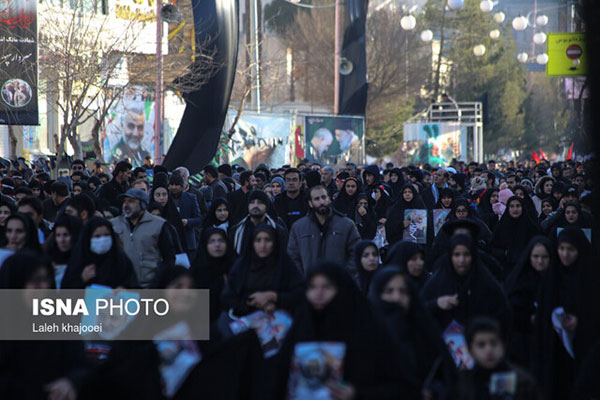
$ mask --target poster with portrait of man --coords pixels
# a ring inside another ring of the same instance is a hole
[[[101,137],[103,145],[105,162],[110,162],[128,159],[134,167],[143,165],[145,157],[154,155],[154,102],[152,96],[152,91],[142,88],[130,88],[125,91],[114,102],[105,120],[105,127]]]
[[[304,120],[305,126],[306,154],[309,160],[319,162],[322,164],[335,165],[342,164],[347,162],[364,163],[364,117],[336,116],[305,116]]]

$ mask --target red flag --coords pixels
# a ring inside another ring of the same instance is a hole
[[[539,150],[539,154],[542,159],[548,160],[548,158],[541,148]]]
[[[572,159],[573,155],[573,150],[574,144],[572,141],[572,143],[569,150],[566,160],[568,160]]]
[[[295,147],[296,157],[299,161],[305,157],[304,150],[304,149],[301,142],[302,137],[302,133],[301,126],[297,126],[295,133]]]
[[[535,164],[539,164],[541,160],[540,159],[537,153],[534,151],[532,154],[532,159],[537,163]]]

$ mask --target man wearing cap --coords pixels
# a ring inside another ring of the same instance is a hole
[[[164,219],[153,215],[147,212],[148,196],[145,192],[139,189],[130,189],[125,193],[118,196],[123,200],[122,215],[110,220],[115,232],[121,240],[125,252],[132,262],[141,287],[148,288],[160,269],[173,267],[175,260],[175,246]]]
[[[193,229],[201,225],[202,219],[198,203],[195,196],[189,193],[184,192],[184,183],[183,178],[178,172],[174,172],[169,179],[169,190],[171,197],[181,216],[184,230],[183,246],[190,260],[194,260],[197,247],[196,236]]]
[[[99,199],[103,200],[111,206],[121,209],[122,203],[120,196],[126,192],[129,187],[129,181],[131,174],[132,165],[126,161],[119,161],[117,164],[113,172],[113,179],[100,187],[98,194]]]
[[[286,228],[277,222],[267,214],[268,209],[272,204],[268,196],[265,192],[258,190],[251,190],[248,195],[248,203],[247,207],[248,213],[239,223],[230,228],[229,236],[232,241],[234,249],[238,255],[243,255],[250,244],[255,227],[261,224],[268,224],[275,228],[279,236],[280,243],[282,244],[281,248],[287,248],[288,234]]]

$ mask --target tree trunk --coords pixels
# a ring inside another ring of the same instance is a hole
[[[12,160],[16,160],[17,158],[17,146],[18,142],[17,138],[14,133],[14,128],[12,125],[8,125],[9,138],[10,142],[10,159]]]
[[[96,119],[94,126],[91,132],[94,146],[94,152],[97,160],[101,161],[99,162],[104,162],[102,151],[102,149],[100,145],[99,134],[100,128],[102,123],[100,119]]]

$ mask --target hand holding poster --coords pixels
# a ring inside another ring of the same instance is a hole
[[[474,366],[474,361],[468,352],[468,348],[464,334],[464,330],[461,324],[453,320],[442,334],[443,339],[446,344],[457,367],[463,366],[471,370]]]
[[[403,220],[408,222],[408,226],[404,227],[403,240],[409,241],[414,243],[425,244],[427,239],[427,210],[415,209],[406,209]]]
[[[449,209],[434,209],[433,212],[434,234],[436,237],[438,233],[444,224],[448,215],[449,215],[451,210]]]
[[[231,330],[235,335],[251,328],[255,330],[261,343],[265,358],[269,358],[277,353],[292,323],[292,319],[285,311],[277,310],[272,314],[268,314],[262,311],[258,311],[238,319],[230,323]]]

